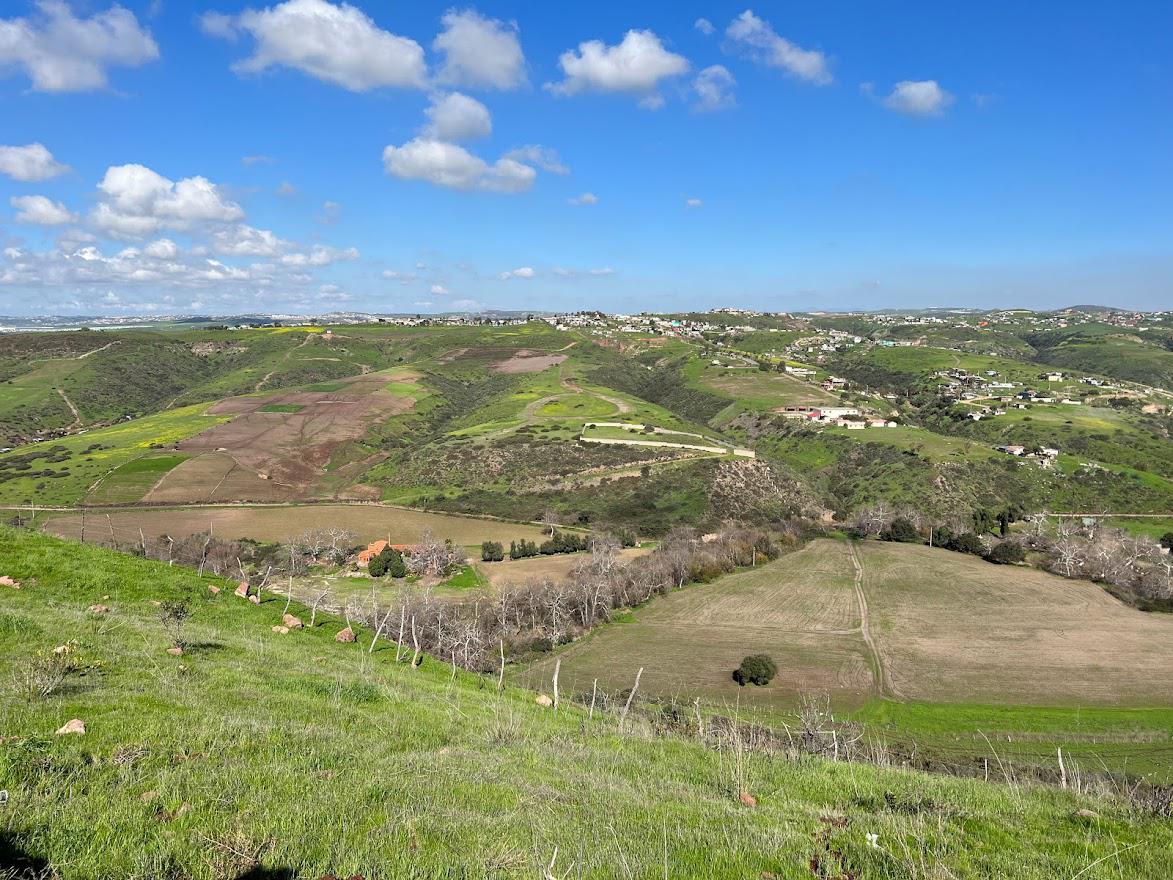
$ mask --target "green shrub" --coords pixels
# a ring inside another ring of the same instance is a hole
[[[481,549],[481,555],[482,561],[489,562],[495,562],[504,560],[504,550],[503,546],[500,542],[490,541],[483,541]]]
[[[405,578],[408,572],[405,562],[401,553],[397,550],[392,549],[387,564],[387,575],[393,578]]]
[[[407,577],[407,568],[400,551],[388,546],[383,549],[380,553],[371,559],[368,565],[368,573],[373,577],[380,578],[386,576],[397,578]]]
[[[957,552],[966,553],[976,555],[983,555],[986,549],[984,543],[978,535],[972,532],[968,532],[952,537],[944,546],[948,549]]]
[[[1015,564],[1025,561],[1026,555],[1023,546],[1015,541],[1005,541],[993,548],[985,557],[988,561],[998,564]]]
[[[910,520],[903,517],[895,518],[887,529],[880,536],[882,540],[907,543],[923,543],[922,536]]]
[[[765,686],[777,675],[777,666],[769,655],[764,654],[748,655],[742,660],[740,665],[732,674],[733,679],[741,686],[749,684]]]

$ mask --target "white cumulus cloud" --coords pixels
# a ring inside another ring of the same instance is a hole
[[[107,68],[113,66],[138,66],[159,58],[159,50],[149,31],[142,29],[133,13],[122,6],[114,5],[87,18],[76,16],[64,0],[37,0],[34,15],[25,18],[0,19],[0,70],[22,68],[28,76],[34,90],[52,92],[88,91],[104,88],[107,84]]]
[[[451,10],[441,18],[444,29],[434,40],[433,49],[445,57],[438,73],[439,81],[446,84],[474,88],[512,89],[526,84],[525,60],[518,37],[516,26],[483,17],[474,10],[459,11]]]
[[[53,201],[42,195],[31,195],[10,198],[10,203],[18,212],[15,217],[16,222],[39,225],[60,225],[76,222],[78,216],[67,209],[63,204]]]
[[[510,150],[505,154],[505,158],[535,166],[547,172],[562,175],[569,174],[570,170],[562,161],[556,150],[540,145],[526,145]]]
[[[213,231],[210,237],[211,247],[219,254],[231,256],[254,256],[271,257],[279,255],[289,248],[289,243],[280,239],[270,230],[258,229],[246,224],[240,224],[235,226]]]
[[[499,273],[498,278],[504,281],[515,278],[526,279],[531,279],[535,277],[536,273],[532,267],[520,267],[515,269],[510,270]]]
[[[538,172],[532,167],[505,156],[490,164],[456,144],[428,138],[416,138],[399,147],[389,145],[384,149],[383,160],[387,173],[403,179],[420,180],[455,190],[478,190],[508,193],[520,192],[531,188]]]
[[[693,82],[693,90],[698,98],[692,108],[699,112],[710,112],[732,108],[737,104],[733,91],[736,85],[736,81],[730,72],[722,65],[713,65],[701,70]]]
[[[356,92],[382,87],[422,88],[426,83],[426,68],[423,48],[414,40],[380,29],[362,9],[344,2],[336,4],[320,0],[288,0],[278,5],[259,10],[248,8],[233,18],[216,13],[201,20],[204,32],[217,37],[231,37],[241,30],[254,37],[255,47],[251,56],[232,65],[237,73],[260,73],[272,67],[288,67]]]
[[[833,81],[826,56],[822,52],[805,49],[777,34],[769,23],[757,17],[752,11],[747,9],[726,28],[726,37],[730,45],[759,63],[782,69],[794,76],[817,85],[827,85]]]
[[[954,96],[940,87],[936,80],[902,81],[897,83],[890,94],[881,101],[885,107],[894,111],[911,115],[932,116],[941,115],[945,109],[955,101]]]
[[[150,243],[143,248],[143,253],[150,257],[157,259],[164,260],[174,259],[179,254],[179,249],[175,242],[169,239],[163,238]]]
[[[91,222],[100,229],[112,235],[134,238],[149,235],[164,227],[183,229],[202,222],[232,222],[243,218],[244,213],[238,204],[226,199],[215,184],[199,176],[172,181],[141,164],[108,167],[103,180],[97,185],[104,197],[91,214]]]
[[[590,268],[585,270],[573,269],[562,267],[554,267],[551,271],[555,276],[565,279],[577,279],[585,276],[590,277],[604,277],[617,274],[613,268],[609,267]]]
[[[694,23],[694,28],[703,34],[708,36],[714,33],[715,29],[714,25],[707,19],[702,17],[697,19]]]
[[[285,254],[280,258],[281,265],[295,267],[317,267],[326,266],[336,262],[358,260],[361,254],[355,247],[340,249],[326,245],[315,245],[307,252],[297,252]]]
[[[492,131],[491,117],[487,108],[480,102],[459,92],[453,92],[448,94],[433,96],[430,106],[425,111],[428,121],[423,130],[427,137],[443,141],[459,141],[487,137]]]
[[[393,280],[405,285],[418,280],[418,276],[410,273],[405,273],[395,270],[388,269],[382,271],[382,277],[389,280]]]
[[[578,206],[587,206],[597,204],[600,199],[594,193],[586,192],[576,197],[571,197],[568,201],[570,204]]]
[[[561,82],[545,84],[555,94],[572,95],[584,92],[622,92],[640,96],[642,106],[653,108],[662,106],[663,99],[658,90],[661,80],[686,73],[690,66],[687,59],[666,49],[657,35],[649,30],[629,30],[619,44],[607,46],[600,39],[581,42],[577,50],[568,50],[560,55],[559,64],[565,76]]]
[[[699,198],[687,198],[685,201],[685,206],[688,208],[699,208],[703,206],[703,201]]]
[[[0,146],[0,173],[21,181],[34,182],[45,180],[63,174],[69,167],[55,161],[50,151],[39,142],[23,146]]]

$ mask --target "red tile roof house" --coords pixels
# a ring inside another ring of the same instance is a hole
[[[357,556],[357,563],[364,566],[369,564],[370,560],[381,553],[387,547],[389,542],[384,540],[378,540],[369,544],[366,549],[359,552]]]
[[[363,566],[368,565],[371,559],[378,555],[389,546],[393,549],[399,551],[405,555],[410,555],[411,545],[403,544],[390,544],[385,540],[378,540],[369,544],[366,549],[362,550],[357,554],[356,561],[358,565]]]

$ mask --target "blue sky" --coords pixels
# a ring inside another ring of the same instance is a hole
[[[9,0],[0,12],[0,314],[436,311],[488,308],[667,310],[733,305],[782,310],[954,305],[1054,307],[1083,302],[1150,308],[1173,306],[1173,4],[1033,2],[859,4],[846,2],[576,4],[376,2],[234,2]]]

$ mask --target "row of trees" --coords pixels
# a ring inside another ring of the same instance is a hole
[[[956,533],[948,526],[931,527],[927,538],[911,519],[899,516],[892,520],[878,536],[881,540],[917,544],[932,543],[936,546],[956,552],[979,556],[997,564],[1016,564],[1025,561],[1026,553],[1021,543],[1011,540],[1004,540],[995,544],[982,535],[972,531]]]
[[[1145,610],[1173,611],[1173,557],[1164,545],[1148,536],[1131,535],[1119,529],[1106,527],[1096,521],[1086,524],[1074,518],[1063,518],[1054,523],[1044,516],[1034,518],[1025,538],[1027,545],[1043,555],[1044,565],[1048,570],[1066,577],[1089,579],[1107,585],[1116,596]]]
[[[487,672],[513,657],[563,644],[609,618],[616,609],[635,606],[694,581],[707,580],[740,567],[763,563],[798,542],[795,537],[742,528],[733,528],[704,540],[692,529],[673,530],[654,553],[621,564],[619,560],[620,541],[608,533],[595,533],[588,539],[588,554],[565,580],[542,579],[501,585],[488,594],[477,593],[463,599],[436,598],[430,589],[416,589],[406,584],[394,602],[379,605],[374,593],[366,604],[353,604],[344,610],[348,617],[366,620],[379,636],[399,642],[401,660],[422,650],[460,667]]]
[[[1146,610],[1173,611],[1173,558],[1169,551],[1173,536],[1166,543],[1147,536],[1130,535],[1122,530],[1103,526],[1097,519],[1089,522],[1073,517],[1053,518],[1044,513],[1026,517],[1031,525],[1017,536],[996,542],[988,533],[996,529],[1005,537],[1010,522],[1025,518],[1020,510],[981,511],[969,519],[960,517],[950,524],[933,524],[914,511],[896,511],[880,503],[858,511],[851,528],[858,536],[913,543],[932,543],[952,550],[979,555],[991,562],[1006,564],[1024,562],[1027,549],[1039,554],[1042,568],[1065,577],[1089,579],[1106,585],[1121,599]]]
[[[541,544],[525,539],[510,542],[509,555],[511,559],[529,558],[540,555],[551,555],[586,551],[589,547],[589,539],[584,535],[562,532],[554,530],[552,536]],[[487,541],[482,543],[482,561],[502,561],[504,557],[504,549],[500,542]]]

